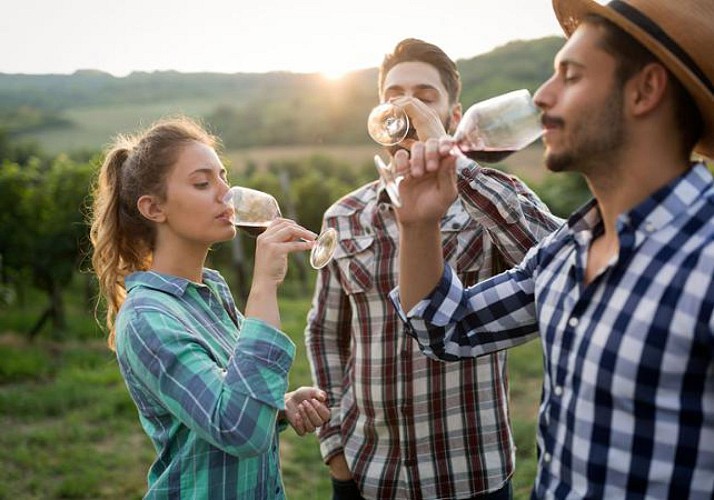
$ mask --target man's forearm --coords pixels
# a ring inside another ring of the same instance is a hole
[[[434,222],[404,225],[400,226],[399,286],[401,303],[404,310],[408,311],[431,292],[438,283],[443,273],[444,262],[439,221]]]

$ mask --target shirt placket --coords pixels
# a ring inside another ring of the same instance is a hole
[[[402,461],[405,470],[402,472],[410,498],[420,498],[418,489],[414,486],[419,484],[417,453],[415,447],[416,437],[412,416],[414,411],[413,402],[414,394],[413,377],[400,376],[399,389],[402,399],[401,409],[402,415],[400,422],[400,440],[403,444],[402,449]],[[411,374],[414,368],[412,362],[414,354],[414,348],[407,334],[399,335],[399,347],[401,370],[401,375]]]
[[[563,437],[558,434],[564,431],[563,424],[565,418],[564,387],[568,380],[576,335],[576,331],[581,323],[581,317],[587,306],[583,296],[583,288],[582,284],[587,256],[585,250],[589,244],[590,239],[589,235],[581,234],[576,237],[575,254],[569,269],[564,287],[566,291],[561,307],[564,324],[562,334],[554,339],[555,346],[551,346],[554,361],[550,366],[548,395],[546,416],[547,432],[544,436],[544,447],[541,459],[546,465],[547,470],[556,452],[555,446],[556,440]]]
[[[206,325],[215,333],[216,337],[211,339],[211,343],[217,342],[221,344],[230,340],[226,336],[228,331],[215,325],[222,325],[228,327],[228,321],[232,322],[225,308],[215,292],[208,285],[198,285],[194,289],[204,307],[205,306],[213,321]]]
[[[400,486],[399,490],[409,493],[408,498],[419,499],[419,490],[414,486],[419,484],[415,443],[417,438],[413,424],[413,376],[412,378],[414,349],[409,337],[399,330],[400,326],[394,325],[397,330],[395,334],[394,354],[398,368],[395,391],[399,395],[400,401],[398,409],[401,415],[396,426],[399,433],[398,440],[391,446],[397,446],[401,465],[398,474]],[[397,241],[396,224],[393,208],[388,202],[378,202],[377,207],[374,211],[370,223],[378,243],[380,234],[388,234],[390,241]],[[379,247],[377,251],[381,260],[386,249]],[[390,268],[389,273],[391,278],[396,270]],[[383,276],[376,276],[375,283]],[[376,268],[376,273],[380,275],[380,269]]]

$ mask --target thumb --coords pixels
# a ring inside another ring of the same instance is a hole
[[[327,396],[326,392],[316,387],[312,387],[310,392],[311,394],[310,398],[311,397],[318,400],[322,402],[324,402],[327,400]]]

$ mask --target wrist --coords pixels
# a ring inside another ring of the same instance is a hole
[[[256,278],[251,284],[249,296],[262,300],[269,300],[277,296],[279,284],[271,280]]]
[[[348,466],[345,458],[343,454],[341,454],[336,456],[328,462],[328,466],[332,477],[339,480],[348,480],[352,479],[352,474]]]
[[[441,218],[436,219],[429,219],[409,220],[405,221],[399,220],[398,222],[401,236],[404,237],[419,239],[428,238],[438,235],[440,240],[441,228]]]

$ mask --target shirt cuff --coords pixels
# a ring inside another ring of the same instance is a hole
[[[332,433],[327,437],[320,437],[320,450],[323,461],[326,465],[333,458],[338,455],[344,453],[344,449],[342,441],[342,437],[337,428],[337,432]]]
[[[263,358],[277,364],[279,369],[284,370],[286,374],[291,367],[296,351],[296,347],[292,340],[283,332],[263,321],[256,318],[245,318],[243,322],[239,335],[238,343],[244,349],[248,349]]]
[[[296,346],[289,337],[279,330],[260,320],[253,318],[246,318],[243,322],[226,377],[233,387],[239,388],[242,384],[248,394],[263,402],[279,409],[284,409],[285,405],[284,397],[288,384],[288,374],[296,353]]]
[[[457,275],[449,265],[445,265],[443,274],[433,291],[413,307],[409,312],[402,309],[398,286],[389,293],[389,297],[398,315],[403,322],[412,328],[414,320],[418,320],[420,324],[425,323],[440,327],[445,326],[453,321],[454,313],[460,302],[463,290],[463,286]],[[421,327],[416,330],[424,329]]]

